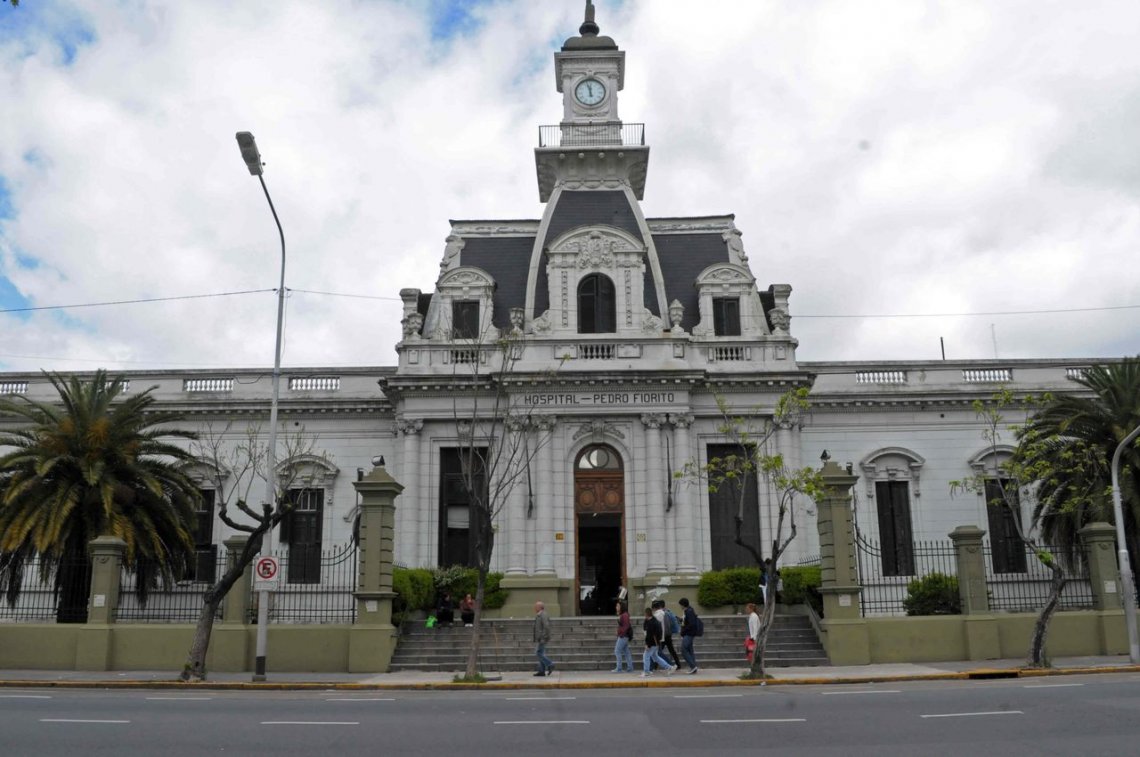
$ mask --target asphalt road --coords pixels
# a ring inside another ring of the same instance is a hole
[[[1014,680],[749,688],[430,692],[392,691],[262,692],[0,689],[0,752],[4,757],[56,755],[268,755],[506,755],[522,757],[664,754],[881,755],[1134,755],[1140,752],[1140,674],[1115,674]]]

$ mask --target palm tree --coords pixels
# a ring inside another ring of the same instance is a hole
[[[1140,357],[1125,359],[1119,363],[1089,368],[1075,381],[1091,394],[1049,396],[1020,433],[1018,454],[1025,463],[1048,473],[1040,479],[1034,516],[1046,541],[1055,545],[1070,562],[1077,562],[1080,528],[1093,520],[1113,521],[1110,461],[1117,446],[1130,431],[1140,424]],[[1134,445],[1122,453],[1120,476],[1127,546],[1134,566],[1140,553],[1140,449]]]
[[[84,622],[91,573],[85,549],[92,538],[108,534],[125,540],[125,565],[137,574],[136,591],[142,603],[160,577],[167,582],[179,577],[193,554],[192,531],[200,492],[180,467],[195,460],[190,453],[163,438],[193,439],[196,435],[164,425],[182,420],[180,414],[155,410],[154,388],[125,397],[126,381],[121,377],[111,378],[101,369],[90,380],[45,373],[59,395],[59,404],[35,401],[22,396],[0,402],[0,412],[27,424],[0,434],[0,588],[11,606],[19,596],[25,569],[38,560],[41,581],[54,581],[58,622]]]

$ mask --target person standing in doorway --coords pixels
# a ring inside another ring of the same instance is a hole
[[[641,677],[649,677],[651,664],[655,663],[670,675],[675,671],[676,667],[669,664],[660,654],[660,646],[663,641],[663,633],[661,624],[657,619],[652,607],[646,607],[644,611],[643,628],[645,632],[645,650],[643,654],[643,670]]]
[[[630,618],[626,607],[623,603],[617,602],[615,609],[618,619],[617,634],[614,651],[616,660],[615,667],[612,672],[618,673],[622,672],[622,663],[625,659],[627,672],[633,672],[632,654],[630,648],[630,643],[633,637],[633,632]]]
[[[691,606],[687,598],[680,598],[679,603],[683,610],[683,616],[681,624],[682,650],[682,655],[689,667],[689,675],[699,672],[694,649],[694,640],[696,636],[703,634],[703,623]]]
[[[549,676],[553,671],[556,665],[545,655],[545,647],[551,637],[551,626],[549,618],[545,612],[543,601],[537,601],[534,607],[535,613],[533,633],[533,639],[536,645],[536,656],[538,664],[538,669],[534,676],[539,677]]]

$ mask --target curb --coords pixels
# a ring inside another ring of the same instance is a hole
[[[0,680],[0,689],[23,688],[155,690],[318,691],[438,691],[633,689],[664,688],[694,688],[840,685],[878,683],[1001,679],[1121,673],[1140,673],[1140,665],[1109,666],[1054,669],[1009,668],[984,668],[936,673],[839,677],[821,677],[780,678],[763,681],[731,679],[616,681],[571,681],[540,684],[525,682],[491,682],[480,684],[446,682],[396,683],[293,682],[211,682],[189,683],[172,680],[91,680]]]

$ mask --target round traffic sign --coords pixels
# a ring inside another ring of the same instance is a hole
[[[260,580],[271,581],[276,578],[278,571],[278,563],[275,557],[260,557],[255,566],[255,573]]]

